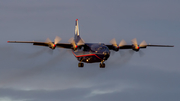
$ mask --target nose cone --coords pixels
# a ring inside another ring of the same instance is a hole
[[[104,51],[103,54],[104,54],[104,58],[102,59],[107,60],[108,59],[110,55],[110,51]]]

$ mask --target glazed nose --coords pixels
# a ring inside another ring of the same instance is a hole
[[[109,52],[105,51],[103,52],[104,56],[109,55]]]
[[[110,52],[106,51],[104,51],[103,54],[104,54],[104,58],[102,59],[107,60],[109,58]]]

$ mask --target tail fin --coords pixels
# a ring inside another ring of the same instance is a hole
[[[76,19],[75,24],[75,36],[79,36],[79,28],[78,23],[78,19]]]
[[[74,39],[76,45],[81,39],[79,32],[78,19],[76,19],[75,24],[75,32]]]

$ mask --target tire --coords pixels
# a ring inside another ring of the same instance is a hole
[[[84,64],[83,63],[78,63],[78,67],[82,67],[80,68],[84,67]]]
[[[105,68],[105,64],[104,63],[100,63],[100,68]]]

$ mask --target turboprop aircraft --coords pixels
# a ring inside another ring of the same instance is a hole
[[[78,65],[78,67],[84,67],[84,63],[91,63],[100,62],[100,68],[105,68],[105,63],[104,63],[110,56],[110,50],[117,51],[121,50],[122,49],[131,49],[137,52],[141,49],[151,46],[152,47],[175,47],[171,45],[154,45],[148,44],[144,41],[142,41],[139,45],[137,42],[136,38],[133,39],[131,45],[127,45],[125,41],[123,39],[118,45],[115,39],[113,39],[109,42],[112,43],[108,45],[103,43],[85,43],[83,39],[80,36],[79,32],[78,19],[76,19],[75,24],[75,31],[74,38],[71,38],[69,41],[69,43],[60,43],[61,39],[60,37],[56,36],[53,43],[48,37],[47,40],[45,42],[27,41],[6,41],[9,43],[32,43],[33,45],[42,46],[46,46],[54,50],[56,47],[61,48],[71,49],[72,51],[72,52],[79,62]]]

